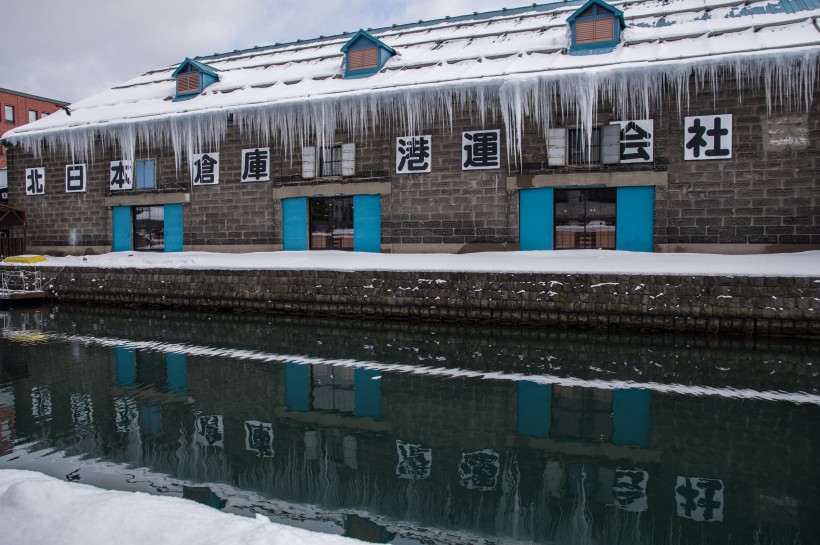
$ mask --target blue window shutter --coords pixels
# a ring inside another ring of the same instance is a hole
[[[128,251],[132,250],[132,214],[130,206],[116,206],[112,208],[112,227],[113,231],[112,242],[112,247],[113,251]]]
[[[649,444],[650,414],[650,391],[641,389],[614,390],[613,397],[613,422],[614,426],[613,439],[613,444],[634,445],[644,448],[648,448]]]
[[[381,226],[380,195],[355,195],[353,199],[354,251],[379,253],[381,249]]]
[[[142,430],[150,432],[155,436],[161,436],[161,407],[156,403],[151,403],[142,406],[139,410],[139,425]]]
[[[520,250],[548,250],[553,249],[554,203],[554,193],[552,188],[537,188],[519,190],[520,209],[519,214],[519,236]]]
[[[136,189],[152,189],[156,187],[155,168],[155,160],[137,160],[135,167]]]
[[[175,393],[179,397],[186,395],[187,393],[186,385],[187,381],[187,366],[186,357],[184,354],[166,353],[166,378],[168,390]]]
[[[292,362],[286,362],[284,371],[285,393],[285,405],[289,411],[298,411],[305,412],[310,410],[310,366],[306,364],[300,364]]]
[[[166,204],[164,207],[164,252],[183,252],[183,217],[182,204]]]
[[[652,252],[654,248],[654,186],[644,186],[642,187],[618,187],[617,192],[616,223],[616,250]]]
[[[365,417],[370,417],[377,420],[381,419],[381,409],[382,405],[381,390],[381,372],[377,370],[365,369],[354,369],[355,410],[356,416]]]
[[[550,437],[552,385],[542,384],[526,381],[518,381],[517,435],[545,438]]]
[[[124,388],[134,386],[136,381],[136,372],[134,350],[126,347],[116,347],[115,352],[116,377],[118,386]]]
[[[307,199],[304,197],[282,199],[283,250],[289,251],[308,250],[307,227]]]

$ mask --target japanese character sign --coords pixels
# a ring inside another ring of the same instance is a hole
[[[136,400],[129,398],[120,397],[114,400],[114,411],[116,428],[118,432],[127,432],[136,429],[138,425],[138,410]]]
[[[653,142],[654,122],[651,118],[647,120],[635,120],[619,122],[621,126],[620,147],[620,163],[648,163],[654,161],[654,147]]]
[[[195,443],[204,446],[224,447],[224,438],[223,417],[220,415],[201,415],[196,417],[195,426]]]
[[[639,512],[646,511],[648,507],[646,490],[649,476],[647,472],[639,469],[627,469],[617,468],[615,472],[615,482],[613,486],[613,492],[615,499],[614,504],[616,507],[629,512]]]
[[[26,195],[41,195],[45,193],[44,188],[45,169],[41,167],[39,168],[29,168],[25,170],[25,179]]]
[[[396,173],[402,174],[411,173],[427,173],[431,172],[431,135],[424,135],[420,136],[405,136],[397,138],[396,143]]]
[[[723,520],[724,486],[722,480],[703,478],[694,478],[678,476],[675,491],[677,513],[680,517],[702,522],[717,522]]]
[[[500,130],[488,130],[486,131],[471,131],[462,133],[462,170],[495,169],[500,167]]]
[[[699,160],[728,159],[732,157],[732,113],[722,115],[685,117],[684,160]]]
[[[128,160],[121,160],[119,161],[112,161],[110,165],[109,191],[129,190],[133,189],[132,166],[132,161]]]
[[[244,423],[246,436],[245,440],[246,450],[254,453],[259,457],[269,458],[274,456],[273,443],[274,436],[272,423],[268,423],[252,420]]]
[[[71,394],[70,399],[70,405],[71,417],[75,426],[79,427],[88,426],[93,423],[93,404],[91,396],[87,394]]]
[[[191,172],[193,185],[215,185],[219,183],[219,153],[204,153],[193,155]]]
[[[460,485],[471,490],[489,491],[495,489],[497,485],[497,481],[500,470],[500,456],[497,452],[486,449],[485,450],[468,453],[462,453],[462,458],[459,464],[458,468],[460,480]]]
[[[397,440],[396,444],[399,462],[396,468],[396,474],[399,478],[413,480],[420,480],[428,478],[431,474],[432,458],[432,449],[424,447],[420,445],[405,443]]]
[[[86,164],[75,164],[73,165],[66,165],[65,182],[65,188],[66,192],[86,192],[87,168]]]
[[[242,161],[241,182],[251,182],[268,181],[270,178],[270,169],[269,148],[256,148],[242,150]]]

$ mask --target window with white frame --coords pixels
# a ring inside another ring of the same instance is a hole
[[[14,123],[14,106],[6,104],[4,108],[4,118],[6,122],[10,123]]]
[[[29,110],[29,112],[28,119],[29,123],[36,121],[38,119],[36,110]]]
[[[339,176],[350,177],[355,175],[355,144],[349,144],[333,145],[324,147],[308,146],[302,148],[302,178],[328,177],[335,177]]]

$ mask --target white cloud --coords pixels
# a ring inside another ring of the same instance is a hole
[[[186,0],[143,0],[139,2],[112,2],[104,0],[29,0],[25,2],[10,2],[3,9],[3,20],[18,23],[5,25],[3,31],[4,53],[0,87],[68,101],[76,101],[155,68],[172,65],[186,58],[333,34],[369,27],[373,28],[502,8],[508,3],[504,0],[418,0],[414,2],[362,0]]]

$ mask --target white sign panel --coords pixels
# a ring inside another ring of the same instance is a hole
[[[242,150],[241,182],[255,182],[268,181],[270,178],[270,153],[269,148],[256,148],[252,149],[246,149]]]
[[[65,188],[66,192],[86,192],[87,176],[87,164],[74,164],[72,165],[66,165],[65,180]]]
[[[215,185],[219,184],[219,153],[203,153],[193,155],[192,160],[191,172],[193,185]]]
[[[245,440],[246,450],[255,453],[258,457],[270,458],[274,456],[273,441],[274,436],[272,423],[251,420],[244,423],[246,437]]]
[[[677,514],[680,517],[702,522],[719,522],[723,520],[724,497],[724,486],[722,481],[717,479],[686,477],[678,476],[675,491]]]
[[[654,159],[654,120],[649,119],[645,120],[637,120],[623,121],[619,122],[621,127],[620,146],[620,163],[651,163]]]
[[[463,453],[458,468],[460,480],[460,485],[467,489],[474,490],[487,491],[494,490],[497,486],[497,481],[500,470],[500,456],[497,452],[487,449],[468,453]]]
[[[194,439],[196,444],[203,446],[211,446],[223,448],[224,444],[224,438],[223,417],[220,415],[201,415],[196,417],[195,426],[195,435]]]
[[[500,168],[500,130],[487,130],[485,131],[468,131],[462,133],[462,170],[496,169]]]
[[[35,195],[41,195],[45,193],[44,188],[45,169],[42,167],[37,168],[29,168],[25,170],[25,179],[26,195],[32,196]]]
[[[714,115],[685,117],[684,154],[684,160],[703,160],[730,159],[732,155],[732,114]]]
[[[397,440],[396,444],[399,461],[395,471],[397,476],[402,479],[419,480],[425,479],[430,476],[432,463],[432,449],[424,447],[420,445],[405,443]]]
[[[109,191],[129,190],[133,189],[132,166],[132,161],[121,160],[119,161],[112,161],[110,165]]]
[[[646,511],[648,507],[647,492],[647,485],[649,476],[647,472],[639,469],[627,469],[617,468],[615,472],[615,482],[613,486],[613,494],[615,498],[614,505],[618,508],[630,512],[639,512]]]
[[[431,172],[432,159],[431,154],[431,135],[423,135],[419,136],[405,136],[396,138],[396,173],[400,174],[427,173]]]

